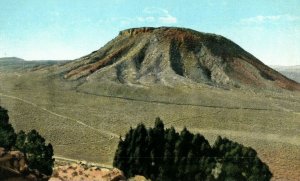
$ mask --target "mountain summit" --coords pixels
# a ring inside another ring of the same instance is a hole
[[[187,84],[207,84],[220,87],[245,87],[268,88],[281,88],[291,90],[300,90],[300,84],[287,78],[264,64],[252,55],[230,40],[224,37],[213,34],[198,32],[190,29],[169,27],[160,27],[158,28],[148,27],[142,28],[134,28],[121,31],[118,36],[109,42],[102,48],[88,55],[66,64],[62,71],[65,79],[73,80],[92,81],[110,81],[120,84],[148,86],[152,84],[161,84],[169,86]]]

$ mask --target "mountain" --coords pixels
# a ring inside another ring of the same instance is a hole
[[[270,66],[279,72],[287,77],[296,81],[299,83],[300,83],[300,65],[297,65],[293,66]]]
[[[150,27],[136,28],[121,31],[117,37],[98,50],[65,65],[60,70],[63,74],[65,79],[72,80],[79,80],[84,84],[104,82],[111,82],[133,86],[150,86],[154,84],[173,86],[207,84],[219,87],[254,87],[263,89],[267,88],[276,89],[281,88],[291,90],[300,90],[300,84],[287,78],[264,64],[252,55],[233,42],[226,38],[218,35],[198,32],[190,29],[167,27],[154,28]]]

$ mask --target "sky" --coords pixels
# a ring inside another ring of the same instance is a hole
[[[134,27],[151,26],[170,26],[191,28],[198,31],[219,34],[230,39],[268,65],[300,65],[300,0],[221,0],[217,1],[209,0],[145,0],[141,1],[123,0],[111,0],[107,1],[101,0],[0,0],[0,57],[9,57],[13,56],[23,58],[27,60],[61,60],[78,58],[100,48],[116,36],[121,30]]]

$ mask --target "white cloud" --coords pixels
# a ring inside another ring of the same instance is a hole
[[[300,17],[299,16],[295,16],[287,14],[285,14],[283,15],[265,16],[260,15],[258,16],[243,19],[242,18],[240,22],[243,24],[259,24],[271,22],[290,22],[299,21],[300,19]]]
[[[148,17],[137,17],[136,19],[140,22],[154,22],[155,21],[155,17],[151,16],[146,16]]]
[[[160,8],[156,8],[152,7],[153,8],[145,8],[143,11],[143,12],[142,16],[134,17],[116,17],[110,18],[106,20],[99,20],[99,22],[104,23],[104,22],[109,23],[113,21],[114,22],[118,22],[123,26],[127,26],[138,23],[139,25],[140,23],[147,24],[145,23],[152,24],[173,24],[177,23],[177,18],[170,14],[168,10]]]
[[[126,17],[116,17],[110,18],[106,20],[101,20],[98,22],[103,23],[119,22],[122,26],[126,26],[130,25],[134,23],[151,23],[156,21],[156,18],[152,16],[148,16],[142,17],[144,16],[141,16],[132,18]]]
[[[177,22],[177,19],[175,17],[171,16],[166,16],[168,17],[159,17],[159,21],[163,23],[169,24],[173,24]]]
[[[157,17],[156,16],[156,21],[158,21],[160,23],[169,24],[173,24],[177,23],[177,18],[171,15],[168,10],[160,8],[152,7],[150,8],[146,8],[144,9],[144,13],[156,15]]]

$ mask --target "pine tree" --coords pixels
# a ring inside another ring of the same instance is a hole
[[[22,130],[18,133],[17,134],[15,145],[14,144],[15,149],[19,150],[24,153],[27,153],[24,151],[26,151],[24,147],[24,146],[26,139],[26,133]]]
[[[9,149],[15,144],[16,136],[15,132],[12,126],[9,122],[9,117],[6,109],[0,107],[0,147],[4,147],[5,149]]]
[[[216,141],[213,148],[218,156],[219,162],[222,163],[222,171],[220,175],[220,180],[232,178],[239,180],[247,180],[250,178],[260,180],[270,180],[273,174],[269,170],[266,164],[265,164],[258,158],[255,150],[250,147],[245,147],[238,143],[231,141],[228,139],[219,137]]]
[[[185,128],[181,131],[179,139],[176,143],[174,153],[175,151],[175,161],[174,161],[177,168],[177,179],[180,180],[184,179],[184,176],[187,172],[186,165],[187,167],[187,157],[189,152],[191,148],[191,143],[193,138],[193,134],[192,134],[188,131],[186,127],[183,127]]]
[[[0,124],[1,122],[0,126],[5,125],[6,125],[10,122],[9,121],[8,111],[0,106]]]
[[[161,119],[159,117],[155,119],[155,125],[152,132],[153,147],[151,148],[154,148],[150,151],[151,163],[151,168],[152,176],[149,178],[153,179],[158,177],[160,171],[159,167],[163,164],[164,148],[165,141],[164,140],[164,125]]]
[[[54,164],[53,153],[53,148],[51,144],[45,145],[45,139],[35,130],[31,130],[26,136],[26,140],[23,146],[24,147],[20,146],[21,150],[24,150],[26,154],[29,164],[29,168],[34,169],[36,169],[43,173],[47,175],[51,175],[52,173],[52,168]]]
[[[120,139],[117,150],[115,155],[113,164],[114,166],[115,167],[125,169],[123,168],[128,168],[127,159],[127,147],[128,145],[124,139],[123,141],[120,135]]]
[[[147,152],[146,154],[147,146],[146,140],[147,136],[147,131],[144,124],[139,124],[136,129],[137,138],[136,139],[136,147],[134,155],[135,161],[135,166],[138,168],[136,173],[141,175],[146,173],[146,171],[150,165],[149,166],[146,157],[148,157]]]
[[[174,165],[174,157],[175,157],[174,153],[175,145],[177,141],[179,138],[179,134],[175,131],[174,127],[172,127],[170,128],[165,130],[164,138],[165,140],[164,152],[163,159],[163,164],[161,169],[160,170],[159,178],[163,181],[166,180],[175,180],[175,174],[177,170],[174,168],[176,168]]]

